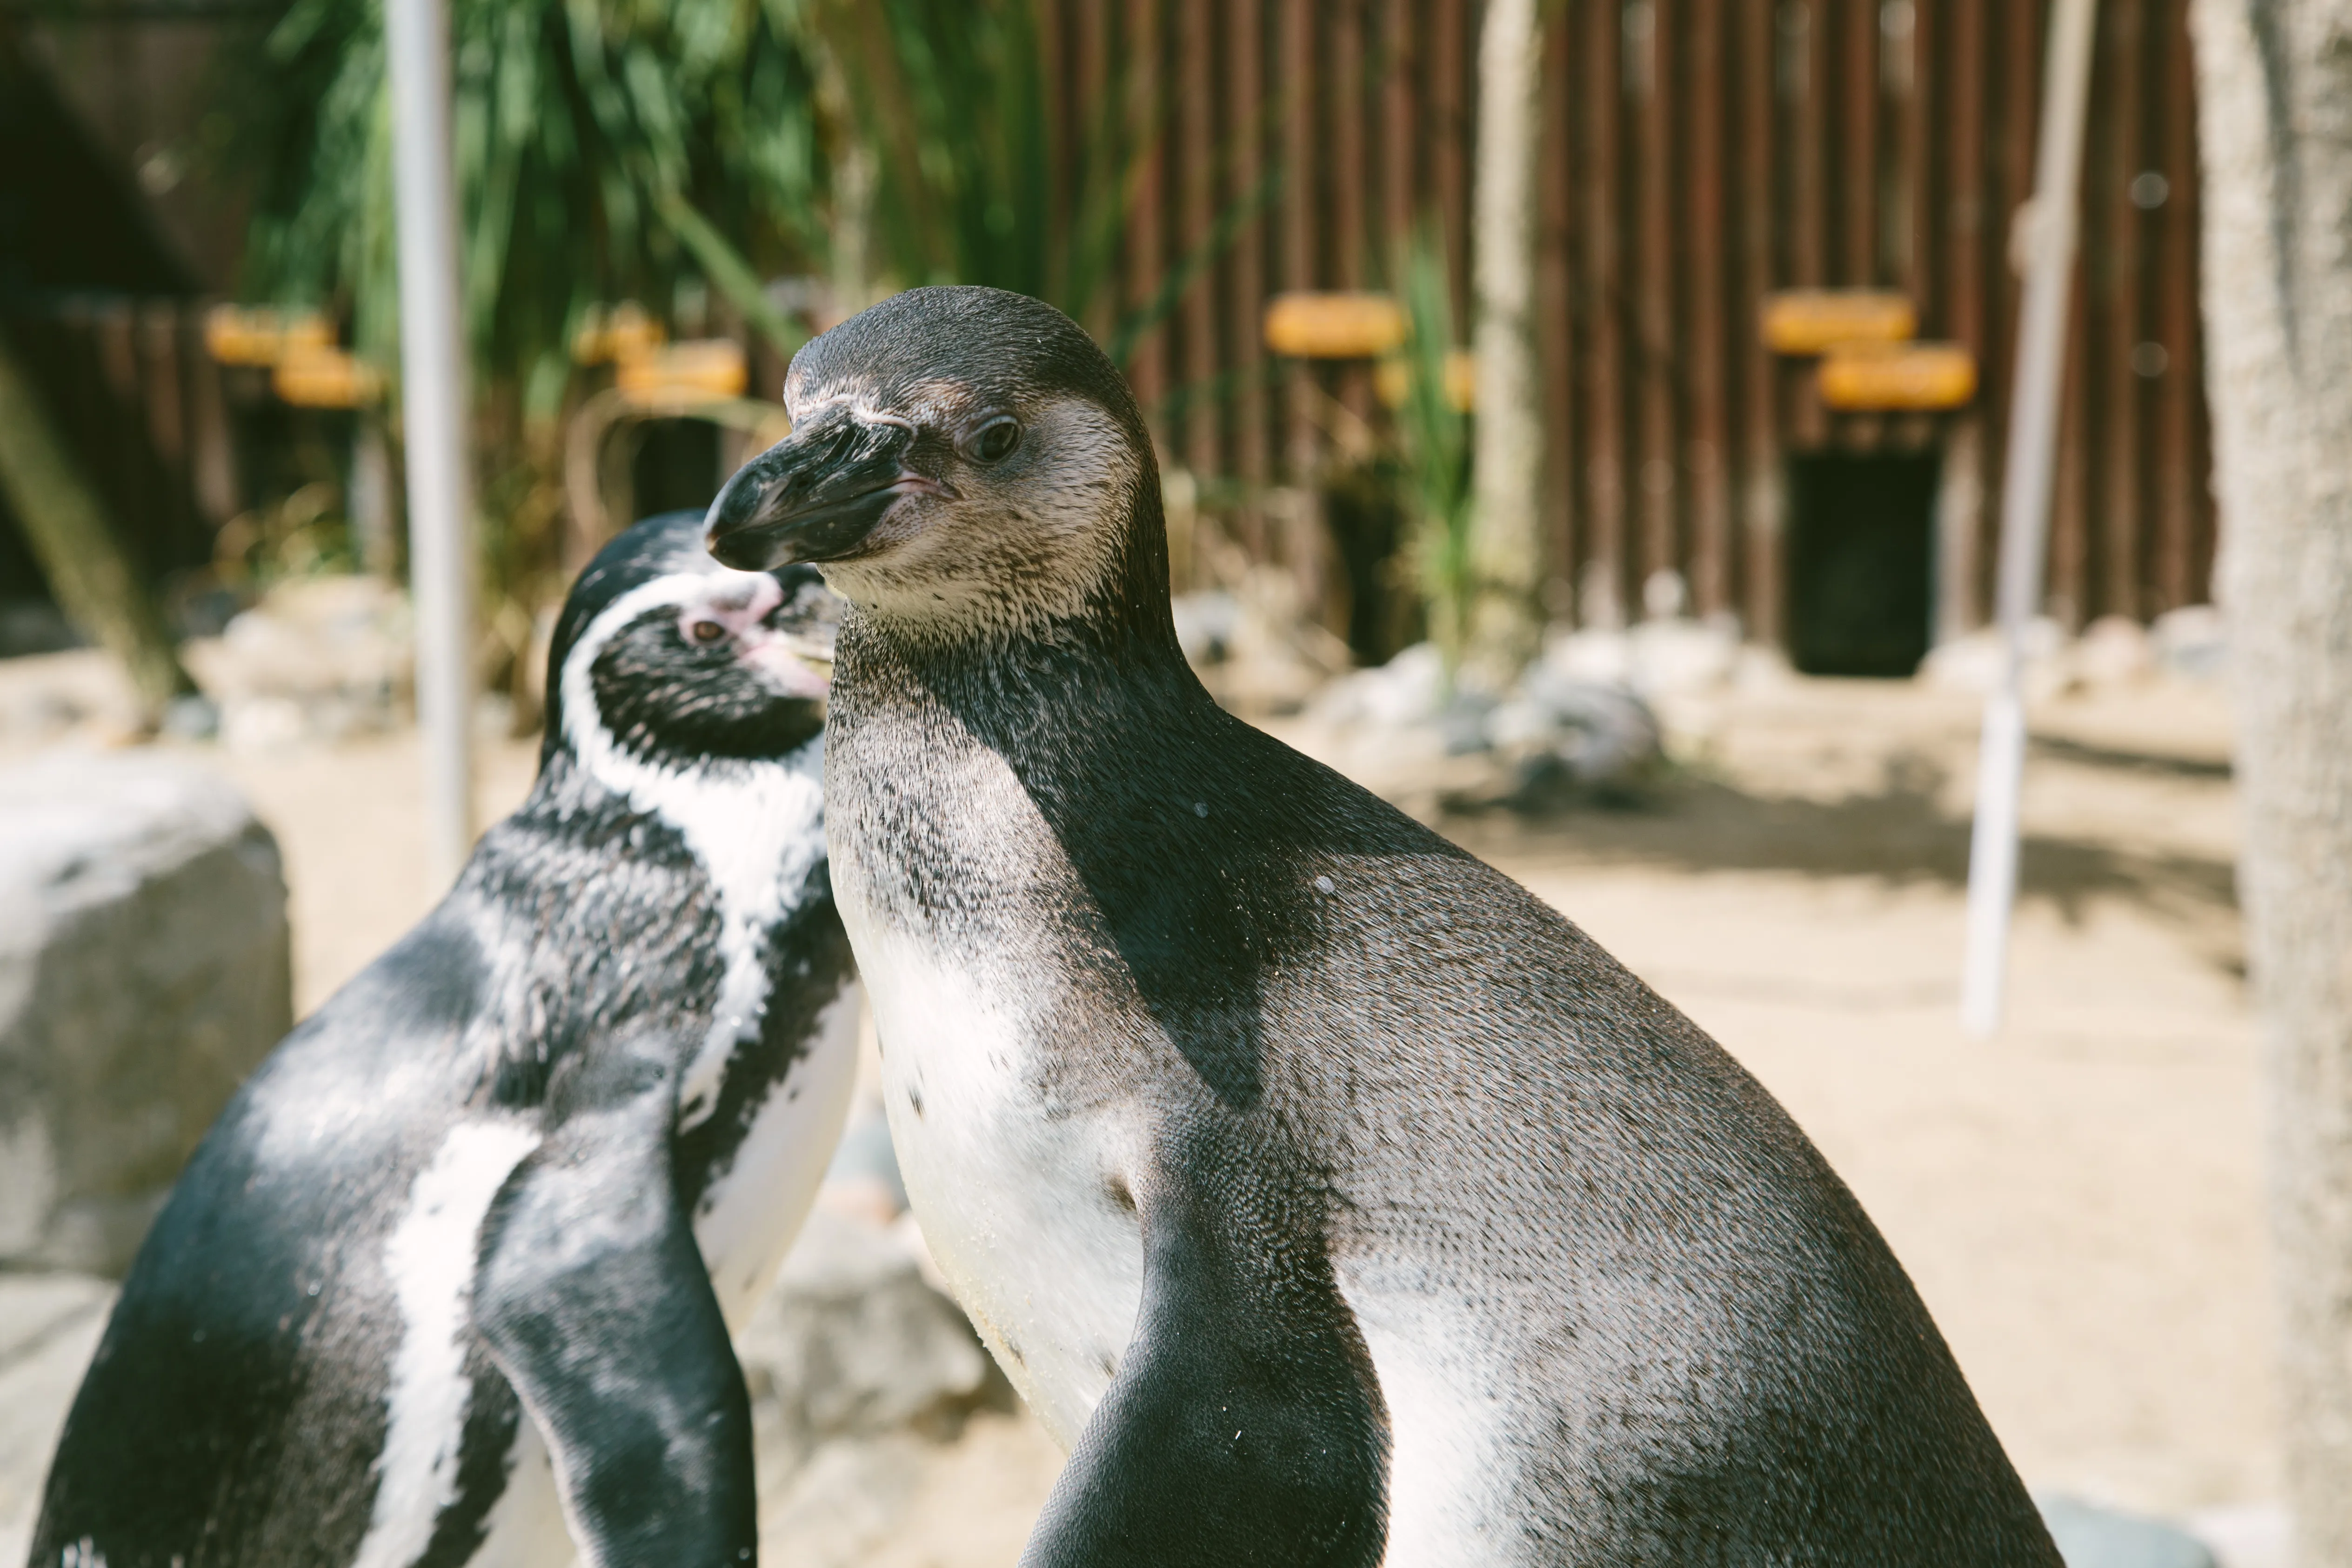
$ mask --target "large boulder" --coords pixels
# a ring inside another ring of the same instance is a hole
[[[168,754],[55,755],[0,771],[0,1266],[60,1268],[118,1275],[128,1264],[167,1187],[233,1091],[291,1026],[287,896],[277,844],[236,790],[215,773]]]

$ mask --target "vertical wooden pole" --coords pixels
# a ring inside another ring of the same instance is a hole
[[[131,408],[131,434],[145,436],[143,457],[152,457],[162,467],[148,528],[169,540],[173,554],[179,555],[205,543],[205,534],[192,510],[182,369],[177,352],[176,308],[168,301],[148,301],[138,307],[135,324],[139,394]]]
[[[1794,75],[1790,147],[1790,207],[1793,223],[1790,251],[1790,282],[1798,287],[1822,287],[1832,282],[1829,119],[1834,55],[1828,0],[1796,0],[1781,8],[1781,24],[1795,33],[1786,45]],[[1829,423],[1809,369],[1800,373],[1787,422],[1791,443],[1801,450],[1817,448],[1828,439]]]
[[[2107,87],[2094,119],[2106,127],[2101,178],[2094,186],[2099,204],[2103,243],[2098,273],[2105,295],[2095,350],[2100,389],[2097,497],[2095,516],[2097,570],[2089,612],[2138,617],[2143,612],[2141,541],[2150,493],[2141,477],[2150,460],[2144,440],[2147,383],[2135,366],[2138,345],[2147,339],[2143,277],[2155,225],[2133,200],[2132,183],[2149,163],[2148,98],[2144,86],[2151,64],[2146,0],[2111,0],[2103,16]]]
[[[1282,79],[1286,83],[1285,137],[1287,181],[1281,235],[1283,287],[1295,290],[1315,287],[1319,281],[1315,244],[1324,173],[1318,153],[1317,124],[1320,111],[1316,0],[1285,0],[1281,15]],[[1291,484],[1307,487],[1318,483],[1320,456],[1316,403],[1320,393],[1307,361],[1292,361],[1286,375],[1287,440],[1285,459]]]
[[[1367,132],[1365,63],[1366,0],[1324,0],[1330,28],[1330,75],[1327,81],[1331,143],[1331,239],[1335,283],[1342,289],[1361,289],[1370,282],[1365,255],[1368,228]],[[1373,389],[1368,369],[1359,361],[1345,361],[1338,367],[1339,400],[1358,420],[1369,423],[1374,413]]]
[[[1076,0],[1069,35],[1072,75],[1071,110],[1066,120],[1074,139],[1070,166],[1083,173],[1087,195],[1099,202],[1116,191],[1121,165],[1115,148],[1103,145],[1125,132],[1118,121],[1111,64],[1112,0]],[[1097,277],[1086,306],[1083,325],[1100,341],[1108,341],[1115,323],[1118,290],[1115,274]]]
[[[201,317],[192,310],[184,314],[180,325],[183,361],[189,371],[189,414],[192,483],[200,512],[209,528],[215,531],[241,508],[233,439],[218,367],[203,349]]]
[[[1784,478],[1780,448],[1780,367],[1760,340],[1760,302],[1777,284],[1778,219],[1782,210],[1777,158],[1779,113],[1778,26],[1772,5],[1738,4],[1733,8],[1739,29],[1733,62],[1738,85],[1739,308],[1735,312],[1743,435],[1740,503],[1748,632],[1756,640],[1777,644],[1782,639]]]
[[[1080,142],[1074,118],[1076,66],[1068,8],[1073,0],[1034,0],[1041,83],[1045,98],[1047,162],[1046,192],[1046,252],[1049,277],[1056,259],[1067,255],[1073,214],[1072,196]]]
[[[1887,38],[1889,73],[1898,95],[1901,151],[1902,251],[1896,274],[1917,304],[1927,331],[1932,336],[1948,331],[1948,311],[1943,291],[1945,263],[1939,253],[1939,214],[1944,198],[1938,85],[1942,39],[1948,19],[1947,0],[1912,0],[1908,31]]]
[[[1177,99],[1173,109],[1180,130],[1177,251],[1181,255],[1207,240],[1218,204],[1214,148],[1216,103],[1213,25],[1217,11],[1204,0],[1190,0],[1176,6]],[[1223,257],[1197,273],[1177,310],[1182,361],[1174,381],[1182,396],[1181,425],[1186,462],[1197,476],[1206,478],[1223,473],[1222,408],[1215,379],[1218,363],[1217,283]]]
[[[1975,629],[1984,622],[1984,499],[1990,483],[1983,434],[1990,418],[1992,348],[1988,332],[1988,267],[1998,267],[1996,209],[1986,179],[1987,6],[1973,0],[1958,0],[1947,16],[1951,67],[1948,78],[1948,183],[1927,242],[1946,258],[1944,329],[1970,350],[1985,371],[1977,407],[1956,421],[1946,456],[1948,505],[1939,511],[1937,638],[1946,642]]]
[[[1691,589],[1697,612],[1713,616],[1731,608],[1730,450],[1727,363],[1727,267],[1732,263],[1727,221],[1724,170],[1727,84],[1723,60],[1728,18],[1725,0],[1692,0],[1687,23],[1690,58],[1689,89],[1688,229],[1685,246],[1692,280],[1687,309],[1692,425],[1685,452],[1692,501]]]
[[[1161,0],[1129,0],[1125,50],[1130,72],[1130,134],[1139,139],[1133,211],[1127,226],[1128,306],[1131,310],[1153,299],[1160,285],[1164,263],[1165,174],[1171,110],[1166,83]],[[1169,457],[1169,436],[1160,407],[1168,391],[1166,330],[1156,324],[1137,341],[1126,371],[1163,462]]]
[[[1622,277],[1622,6],[1613,0],[1592,0],[1585,11],[1587,26],[1582,69],[1591,162],[1586,171],[1585,233],[1591,307],[1590,418],[1591,555],[1585,580],[1579,584],[1579,619],[1588,626],[1612,627],[1622,623],[1625,612],[1623,582],[1629,527],[1625,463],[1624,291]]]
[[[2088,361],[2092,324],[2087,268],[2076,267],[2070,283],[2071,298],[2065,312],[2064,360],[2060,378],[2055,469],[2048,527],[2047,597],[2033,612],[2039,615],[2045,608],[2069,632],[2081,630],[2089,601],[2088,545],[2093,467],[2089,449],[2096,430]]]
[[[1471,71],[1466,43],[1473,8],[1461,0],[1431,0],[1427,11],[1430,116],[1426,126],[1433,143],[1432,162],[1433,203],[1445,236],[1452,305],[1458,320],[1468,320],[1471,252],[1469,210],[1472,128],[1470,104]]]
[[[1245,543],[1255,555],[1265,553],[1263,514],[1257,499],[1268,483],[1267,414],[1261,321],[1266,292],[1265,261],[1268,225],[1254,214],[1234,245],[1228,266],[1227,328],[1233,357],[1232,467],[1247,492],[1239,515]],[[1249,200],[1264,181],[1268,125],[1264,79],[1264,9],[1257,0],[1228,0],[1226,13],[1228,50],[1228,127],[1236,152],[1228,200]],[[1283,202],[1298,200],[1299,191],[1286,185]]]
[[[1475,387],[1474,510],[1469,549],[1473,592],[1465,679],[1491,693],[1506,693],[1539,650],[1543,410],[1535,340],[1536,165],[1542,133],[1538,108],[1542,47],[1537,0],[1487,0],[1478,49],[1478,123],[1474,232]]]
[[[1646,0],[1646,8],[1631,14],[1646,19],[1646,36],[1629,38],[1629,62],[1642,86],[1634,185],[1637,221],[1634,279],[1639,339],[1636,366],[1637,468],[1642,523],[1641,589],[1652,575],[1680,565],[1678,525],[1683,486],[1678,448],[1675,375],[1680,349],[1674,303],[1678,256],[1673,199],[1677,187],[1675,133],[1679,110],[1675,82],[1678,37],[1675,0]]]
[[[1409,237],[1418,216],[1418,168],[1429,130],[1420,110],[1416,78],[1422,58],[1416,29],[1417,0],[1387,0],[1382,11],[1380,84],[1381,241],[1384,247],[1375,270],[1382,273]]]
[[[1545,391],[1545,494],[1547,559],[1543,604],[1550,616],[1563,617],[1571,610],[1577,550],[1574,476],[1578,471],[1577,420],[1574,404],[1575,333],[1570,304],[1572,141],[1569,109],[1569,6],[1550,7],[1544,28],[1541,99],[1543,142],[1536,171],[1539,208],[1538,338]]]
[[[1881,156],[1879,52],[1881,12],[1879,0],[1843,0],[1843,37],[1839,42],[1840,147],[1837,215],[1840,240],[1841,282],[1854,287],[1873,287],[1884,282],[1879,227],[1879,183]]]
[[[2160,0],[2158,34],[2163,56],[2158,102],[2164,200],[2154,214],[2158,246],[2159,325],[2157,339],[2168,361],[2157,382],[2156,459],[2158,480],[2156,611],[2170,610],[2200,600],[2206,587],[2192,567],[2199,499],[2205,492],[2206,468],[2200,460],[2197,412],[2201,402],[2200,326],[2197,308],[2198,188],[2193,59],[2187,27],[2188,0]]]

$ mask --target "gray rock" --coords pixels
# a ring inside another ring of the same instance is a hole
[[[1207,590],[1175,596],[1171,601],[1171,614],[1181,649],[1195,666],[1222,663],[1228,657],[1240,632],[1243,609],[1233,594],[1221,590]]]
[[[1654,712],[1642,697],[1627,686],[1580,681],[1543,664],[1531,668],[1523,681],[1518,703],[1492,726],[1495,748],[1513,760],[1521,793],[1531,797],[1561,790],[1582,791],[1606,800],[1630,800],[1654,779],[1665,765],[1661,727]]]
[[[56,756],[0,772],[0,1264],[119,1274],[127,1265],[166,1188],[234,1089],[290,1027],[290,977],[285,885],[275,842],[230,784],[203,768],[157,753]]]
[[[2204,1542],[2186,1531],[2161,1521],[2105,1509],[2063,1495],[2043,1495],[2035,1499],[2067,1568],[2220,1568],[2216,1557]]]
[[[913,1253],[893,1232],[820,1206],[798,1239],[772,1290],[735,1338],[753,1404],[764,1495],[778,1492],[825,1444],[903,1432],[937,1439],[952,1436],[971,1410],[997,1396],[999,1377],[960,1309],[924,1281]]]
[[[322,576],[281,582],[260,604],[231,619],[219,638],[192,640],[184,650],[192,672],[217,706],[217,738],[232,752],[261,754],[394,728],[413,699],[413,653],[408,607],[396,589],[368,576]]]
[[[2157,617],[2151,627],[2149,640],[2158,664],[2170,674],[2196,680],[2217,680],[2226,672],[2228,654],[2227,622],[2220,611],[2212,605],[2193,605],[2176,609]]]
[[[1311,715],[1319,722],[1332,727],[1392,730],[1433,722],[1445,706],[1449,686],[1441,652],[1426,642],[1403,650],[1384,665],[1357,671],[1331,682],[1316,699]]]

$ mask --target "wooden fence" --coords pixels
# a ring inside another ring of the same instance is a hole
[[[2020,283],[2007,259],[2015,213],[2029,194],[2047,0],[1554,0],[1545,12],[1540,300],[1554,610],[1619,614],[1662,568],[1681,573],[1696,612],[1738,613],[1753,635],[1781,638],[1790,602],[1790,458],[1910,452],[1935,457],[1935,631],[1948,637],[1986,616]],[[1166,113],[1125,239],[1125,298],[1142,301],[1273,169],[1280,189],[1140,348],[1131,370],[1170,461],[1251,491],[1318,473],[1353,422],[1379,419],[1370,366],[1269,361],[1259,339],[1264,302],[1280,289],[1381,287],[1413,225],[1431,221],[1444,239],[1465,334],[1478,5],[1472,0],[1045,0],[1066,141],[1083,134],[1120,78]],[[2052,612],[2071,623],[2114,612],[2141,618],[2206,598],[2214,533],[2197,314],[2197,183],[2186,0],[2105,0],[2101,18],[2049,577]],[[1769,290],[1811,285],[1899,287],[1917,301],[1923,336],[1964,343],[1979,358],[1982,389],[1973,407],[1951,415],[1839,415],[1823,408],[1808,363],[1774,359],[1759,345],[1758,308]],[[1240,531],[1264,549],[1264,525],[1244,515]]]
[[[230,403],[260,402],[258,386],[236,400],[231,379],[204,350],[203,307],[194,299],[92,293],[15,299],[0,317],[0,326],[41,386],[58,426],[141,565],[155,579],[211,560],[217,528],[244,505]],[[2,585],[13,595],[38,591],[30,582]]]
[[[1913,454],[1932,494],[1932,635],[1963,632],[1986,616],[2019,289],[2007,248],[2030,182],[2047,0],[1551,0],[1545,9],[1539,318],[1548,440],[1549,604],[1555,614],[1602,622],[1633,612],[1660,571],[1678,573],[1696,612],[1736,615],[1751,635],[1785,642],[1804,630],[1806,516],[1825,461]],[[1073,157],[1121,90],[1154,111],[1118,279],[1128,306],[1154,298],[1173,273],[1211,257],[1130,363],[1168,462],[1189,468],[1249,551],[1265,557],[1328,550],[1314,509],[1267,501],[1336,483],[1384,423],[1370,366],[1274,360],[1261,343],[1264,305],[1282,289],[1381,287],[1418,225],[1442,236],[1465,338],[1477,0],[1039,0],[1065,146]],[[2052,612],[2072,624],[2111,612],[2141,618],[2206,598],[2215,536],[2197,312],[2198,199],[2186,0],[2104,0],[2049,571]],[[267,454],[231,432],[223,402],[259,406],[202,355],[194,304],[99,296],[20,302],[5,326],[35,363],[95,477],[158,571],[205,559],[211,529],[248,501]],[[1922,335],[1966,344],[1982,369],[1975,404],[1952,415],[1839,415],[1823,407],[1810,362],[1776,359],[1759,346],[1759,307],[1771,290],[1823,285],[1901,288],[1917,302]],[[1319,512],[1344,537],[1365,513],[1336,502]],[[1390,540],[1340,538],[1355,566]],[[1205,248],[1202,237],[1239,217],[1233,243]]]

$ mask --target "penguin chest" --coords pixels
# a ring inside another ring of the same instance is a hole
[[[1006,955],[952,950],[844,898],[844,909],[877,1019],[887,1112],[905,1185],[929,1247],[959,1301],[1024,1397],[1065,1448],[1074,1443],[1112,1380],[1138,1319],[1143,1269],[1142,1242],[1125,1177],[1136,1153],[1135,1123],[1113,1103],[1074,1104],[1056,1092],[1051,1042],[1037,1024],[1050,1006],[1051,977]]]
[[[743,1105],[741,1132],[707,1176],[695,1209],[692,1228],[730,1329],[740,1329],[770,1284],[809,1211],[840,1135],[855,1083],[859,993],[852,982],[840,987],[823,1006],[806,1037],[783,1047],[772,1040],[750,1040],[740,1048],[715,1097],[719,1106]],[[793,1060],[780,1076],[765,1058],[788,1050]],[[749,1090],[736,1093],[730,1080],[738,1075],[752,1082]]]

